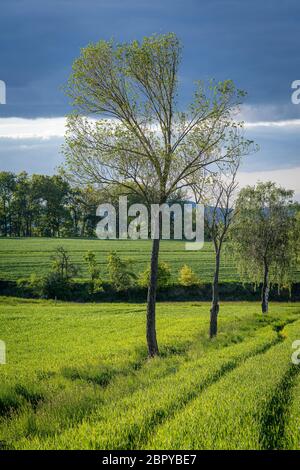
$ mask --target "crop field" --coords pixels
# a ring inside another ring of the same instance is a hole
[[[292,342],[300,337],[300,303],[273,303],[269,314],[263,317],[258,303],[225,303],[221,305],[218,337],[211,341],[207,339],[209,303],[158,303],[157,308],[157,330],[161,357],[148,361],[145,343],[145,304],[80,304],[39,300],[29,300],[1,297],[0,302],[0,339],[6,342],[7,363],[0,366],[0,448],[5,449],[257,449],[300,449],[300,367],[292,364]]]
[[[0,279],[6,279],[13,280],[28,277],[33,273],[41,274],[47,272],[51,265],[51,257],[56,247],[63,246],[69,251],[73,262],[79,266],[80,270],[78,277],[87,278],[86,262],[82,259],[88,250],[95,252],[103,280],[107,280],[107,257],[110,251],[115,251],[123,258],[128,258],[132,260],[132,266],[135,273],[143,272],[150,261],[151,241],[145,240],[136,241],[69,239],[33,238],[2,239],[0,241]],[[175,282],[178,277],[178,273],[183,264],[188,264],[200,276],[201,280],[210,282],[213,274],[214,261],[212,243],[206,243],[203,249],[198,252],[185,250],[185,244],[181,241],[161,241],[160,260],[167,262],[172,269],[172,277]],[[238,275],[234,266],[227,256],[226,263],[222,262],[221,275],[221,280],[238,280]]]
[[[150,260],[151,241],[145,240],[134,241],[75,239],[31,238],[14,238],[10,239],[0,238],[0,279],[14,280],[29,277],[32,273],[45,274],[51,265],[51,257],[58,246],[64,246],[69,252],[73,262],[77,264],[80,269],[78,277],[82,279],[87,278],[87,268],[83,258],[88,250],[95,252],[101,272],[102,279],[107,281],[107,257],[110,251],[115,251],[123,258],[131,258],[133,271],[137,274],[144,271]],[[202,282],[211,282],[214,268],[214,256],[212,244],[207,242],[201,251],[186,251],[184,241],[170,241],[162,240],[160,251],[160,260],[168,263],[172,270],[172,280],[176,282],[180,268],[186,263],[198,274]],[[238,281],[239,277],[233,261],[228,252],[221,257],[220,281]],[[300,281],[300,267],[294,274],[295,281]]]

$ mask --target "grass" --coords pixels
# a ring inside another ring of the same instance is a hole
[[[300,450],[300,374],[298,374],[291,392],[289,403],[289,408],[286,414],[286,421],[285,432],[281,440],[281,447],[296,450]],[[299,370],[300,365],[296,366]]]
[[[150,261],[151,240],[132,241],[104,240],[72,239],[30,238],[10,239],[1,238],[0,243],[0,279],[14,280],[28,277],[34,272],[38,274],[46,273],[52,264],[50,259],[56,247],[63,245],[70,253],[72,259],[80,268],[79,276],[83,279],[87,277],[86,263],[82,260],[88,250],[95,251],[100,268],[102,278],[107,281],[107,256],[110,251],[116,251],[123,257],[132,259],[134,272],[138,273],[144,271]],[[214,257],[212,244],[207,242],[200,252],[186,251],[184,241],[161,241],[160,260],[167,262],[172,267],[172,280],[177,281],[180,268],[185,264],[189,265],[200,277],[203,282],[211,282],[214,268]],[[232,261],[227,256],[226,263],[223,255],[221,267],[221,281],[238,281],[239,277]]]
[[[300,370],[290,363],[291,349],[291,341],[284,341],[265,352],[262,356],[253,356],[235,370],[231,372],[209,388],[172,419],[168,421],[145,446],[150,448],[171,449],[276,449],[280,447],[284,430],[284,421],[289,403],[289,393],[293,384],[292,379]],[[292,340],[299,335],[300,325],[299,320],[296,324],[286,327],[288,339]]]
[[[258,303],[226,303],[221,307],[219,337],[212,341],[207,340],[209,305],[205,303],[173,303],[158,304],[157,311],[158,322],[157,326],[161,357],[149,361],[146,356],[145,339],[145,305],[111,304],[81,304],[8,298],[0,298],[0,338],[6,342],[8,363],[0,367],[0,448],[37,449],[69,448],[98,449],[177,448],[268,448],[276,446],[286,448],[299,445],[290,435],[300,410],[296,407],[298,372],[291,368],[291,341],[300,336],[300,304],[272,304],[270,314],[263,319]]]

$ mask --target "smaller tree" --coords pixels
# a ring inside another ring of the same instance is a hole
[[[54,256],[52,256],[52,269],[46,275],[41,277],[32,275],[29,282],[29,287],[36,293],[42,297],[49,298],[55,298],[66,299],[70,298],[70,291],[72,284],[73,277],[78,273],[78,267],[72,263],[69,255],[64,247],[58,247],[55,252]]]
[[[216,336],[218,328],[219,300],[219,282],[221,255],[223,245],[228,233],[229,228],[232,222],[234,213],[233,208],[234,200],[234,196],[237,186],[236,177],[239,166],[239,160],[237,157],[236,161],[227,167],[227,174],[223,175],[218,173],[211,175],[207,178],[205,195],[203,192],[203,180],[201,186],[194,183],[192,187],[196,201],[206,204],[205,225],[206,232],[212,241],[215,254],[215,261],[214,276],[212,286],[212,302],[210,312],[210,325],[209,334],[211,339]]]
[[[185,264],[180,270],[179,274],[179,278],[178,279],[181,286],[187,287],[191,286],[198,285],[200,284],[200,280],[196,273],[191,269],[191,267]]]
[[[262,283],[261,304],[263,313],[268,312],[270,282],[280,285],[291,284],[299,250],[299,238],[296,208],[293,198],[293,191],[284,189],[271,182],[266,183],[259,183],[253,187],[248,186],[240,191],[236,206],[237,212],[234,222],[231,239],[231,244],[240,274],[243,278],[256,283]]]
[[[90,275],[91,281],[90,287],[91,293],[94,293],[103,291],[102,280],[101,282],[100,275],[100,270],[97,263],[96,259],[96,255],[92,251],[88,251],[84,257],[84,261],[86,261],[88,265],[88,271]]]
[[[108,265],[109,279],[112,286],[118,291],[126,290],[133,285],[134,281],[136,277],[135,273],[132,272],[131,267],[132,261],[128,259],[122,260],[115,252],[111,252],[108,257]]]
[[[164,262],[159,262],[158,265],[157,280],[157,284],[158,288],[162,288],[166,287],[170,284],[171,278],[171,270],[168,264]],[[148,287],[150,282],[150,280],[151,270],[150,265],[144,272],[140,274],[139,281],[139,285],[142,287]]]
[[[63,246],[61,246],[56,248],[55,253],[52,258],[52,270],[60,275],[62,279],[70,280],[72,278],[78,273],[78,267],[71,262],[70,256],[67,251]]]

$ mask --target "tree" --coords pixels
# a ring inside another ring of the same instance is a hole
[[[218,328],[219,300],[219,281],[221,254],[223,246],[235,213],[233,210],[234,203],[233,198],[237,187],[236,176],[239,165],[238,158],[233,164],[228,167],[230,173],[225,175],[216,174],[209,177],[206,185],[206,194],[203,193],[203,183],[200,187],[196,184],[192,185],[196,201],[201,201],[206,204],[205,225],[206,230],[213,244],[215,255],[215,261],[214,274],[212,286],[212,302],[210,312],[210,323],[209,334],[211,339],[216,336]]]
[[[256,283],[262,283],[261,300],[262,313],[268,312],[269,292],[271,282],[282,284],[291,282],[299,248],[299,224],[297,224],[297,216],[296,207],[293,201],[293,191],[284,189],[271,182],[259,183],[253,187],[248,186],[240,191],[235,208],[237,212],[232,228],[231,243],[237,264],[242,277]]]
[[[179,282],[181,285],[186,287],[198,285],[200,284],[200,280],[196,274],[191,268],[191,267],[185,264],[180,270],[179,278]]]
[[[95,236],[95,227],[97,218],[96,215],[96,210],[101,200],[106,201],[104,191],[96,189],[88,185],[81,187],[70,187],[66,200],[65,208],[67,212],[67,222],[64,227],[67,234],[77,237],[78,236],[82,237],[86,236],[91,237]]]
[[[62,246],[56,248],[55,253],[52,257],[52,270],[60,275],[62,279],[70,280],[78,273],[78,269],[76,265],[72,262],[69,254],[66,249]]]
[[[31,236],[33,227],[34,220],[37,216],[40,208],[38,202],[34,199],[32,179],[26,172],[22,172],[15,176],[15,184],[12,205],[12,224],[13,234],[17,236]]]
[[[51,270],[44,276],[31,275],[29,282],[27,284],[31,289],[34,292],[42,297],[49,298],[55,298],[66,299],[70,298],[70,291],[72,286],[73,278],[78,272],[78,267],[71,262],[70,256],[63,246],[56,248],[55,253],[51,258],[52,262]]]
[[[100,278],[100,270],[97,263],[96,256],[92,251],[88,251],[84,257],[84,261],[86,261],[88,265],[88,269],[91,279],[91,293],[102,292],[103,290],[102,282]]]
[[[181,55],[181,46],[175,34],[146,36],[142,42],[119,44],[103,41],[87,46],[73,65],[73,70],[67,86],[67,93],[71,98],[76,112],[68,119],[65,147],[66,167],[74,179],[102,186],[121,185],[126,189],[133,189],[149,204],[166,204],[175,192],[187,186],[187,178],[200,169],[234,159],[240,153],[246,142],[240,135],[240,126],[233,121],[233,114],[244,95],[229,79],[223,82],[198,82],[192,102],[185,112],[180,111],[177,103],[178,81],[178,71]],[[158,354],[155,310],[160,239],[153,238],[152,247],[150,280],[147,299],[147,322],[146,333],[149,357]],[[97,117],[97,121],[88,119],[92,115]]]
[[[157,275],[157,286],[158,288],[162,288],[166,287],[170,284],[171,276],[171,271],[170,267],[167,263],[163,262],[158,262]],[[151,277],[151,266],[149,266],[144,272],[140,274],[139,282],[140,286],[145,287],[149,287],[149,285]]]
[[[6,172],[2,171],[0,174],[0,202],[1,200],[0,217],[1,231],[4,236],[12,235],[12,213],[11,209],[13,196],[16,184],[16,179],[14,174],[10,172]]]
[[[131,267],[131,261],[128,259],[122,260],[115,252],[111,252],[108,257],[108,265],[109,279],[112,286],[118,291],[126,290],[133,285],[133,282],[136,277],[136,275],[132,272]]]
[[[44,175],[34,175],[32,179],[34,187],[35,198],[39,200],[41,211],[39,222],[40,229],[43,236],[60,236],[65,221],[67,217],[66,206],[68,196],[70,189],[69,185],[61,176],[57,175],[50,176]]]

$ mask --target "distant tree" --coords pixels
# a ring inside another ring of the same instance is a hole
[[[70,292],[73,282],[73,278],[78,272],[78,267],[71,262],[70,256],[63,246],[56,248],[54,255],[51,257],[52,263],[51,269],[45,276],[39,276],[35,274],[32,274],[29,280],[26,284],[34,293],[44,298],[51,298],[68,299],[71,297]]]
[[[299,250],[299,223],[297,219],[297,207],[293,201],[293,191],[284,189],[271,182],[259,183],[253,187],[248,186],[240,191],[236,205],[236,213],[231,233],[231,246],[242,278],[257,283],[262,283],[262,313],[268,312],[269,293],[270,283],[287,284],[292,281],[294,271]]]
[[[59,175],[48,176],[42,175],[34,175],[33,182],[35,194],[35,198],[39,200],[41,211],[39,222],[40,231],[43,236],[61,236],[63,227],[67,217],[66,204],[70,188],[67,182],[62,179]]]
[[[157,281],[157,286],[158,288],[162,288],[166,287],[170,284],[171,276],[171,271],[170,267],[167,263],[160,261],[162,262],[158,262]],[[145,271],[140,274],[139,279],[139,285],[143,287],[149,287],[151,276],[151,267],[149,266]]]
[[[14,190],[12,206],[12,218],[13,234],[17,236],[32,236],[38,214],[41,208],[38,200],[35,200],[32,182],[32,178],[26,172],[22,172],[14,178],[16,182]]]
[[[126,290],[132,286],[136,277],[135,273],[132,271],[131,264],[131,260],[127,259],[122,260],[115,252],[111,252],[108,257],[108,266],[109,280],[111,284],[117,291]]]
[[[0,212],[0,226],[1,234],[4,236],[12,235],[12,206],[13,196],[16,184],[16,178],[13,173],[9,172],[2,171],[0,174],[0,205],[1,203]]]
[[[235,213],[233,209],[234,203],[234,197],[237,187],[236,176],[239,165],[239,159],[227,168],[227,174],[223,175],[218,174],[210,175],[205,184],[206,193],[203,192],[203,181],[201,186],[194,184],[192,186],[196,201],[206,204],[205,223],[206,232],[212,241],[215,254],[215,259],[214,276],[212,286],[212,302],[210,312],[210,325],[209,334],[211,339],[217,335],[219,307],[219,281],[221,256],[223,245],[227,235]]]
[[[82,186],[71,185],[67,198],[65,207],[68,213],[67,232],[76,237],[96,237],[95,230],[97,223],[96,209],[101,202],[107,202],[107,192],[100,188],[97,188],[91,185],[80,185]],[[64,174],[64,179],[67,180],[67,178]]]
[[[196,273],[193,271],[191,267],[185,264],[180,270],[179,276],[178,280],[181,285],[186,287],[200,284],[200,280]]]
[[[68,280],[73,278],[78,272],[78,267],[72,262],[69,254],[67,250],[62,246],[56,247],[55,253],[52,257],[52,271],[59,273],[62,279],[66,279]]]
[[[94,293],[98,292],[103,291],[102,280],[101,282],[100,275],[100,271],[99,267],[97,263],[96,256],[92,251],[88,251],[84,257],[84,261],[86,261],[88,265],[88,271],[90,275],[91,281],[91,292]]]
[[[233,121],[233,114],[245,93],[236,89],[231,80],[217,83],[210,81],[207,86],[199,80],[191,105],[182,113],[178,108],[177,100],[178,84],[178,71],[181,55],[181,45],[174,34],[148,36],[142,41],[116,45],[112,42],[101,41],[82,49],[81,56],[73,63],[73,72],[68,82],[67,93],[72,98],[76,113],[68,118],[65,151],[67,170],[80,181],[103,186],[121,185],[126,189],[133,189],[149,204],[161,204],[169,202],[175,192],[187,186],[187,178],[200,169],[234,159],[243,152],[249,143],[240,134],[240,126]],[[158,354],[155,310],[160,240],[156,238],[152,241],[151,270],[147,302],[147,322],[146,333],[149,357]],[[101,118],[93,123],[86,115],[95,115]]]

